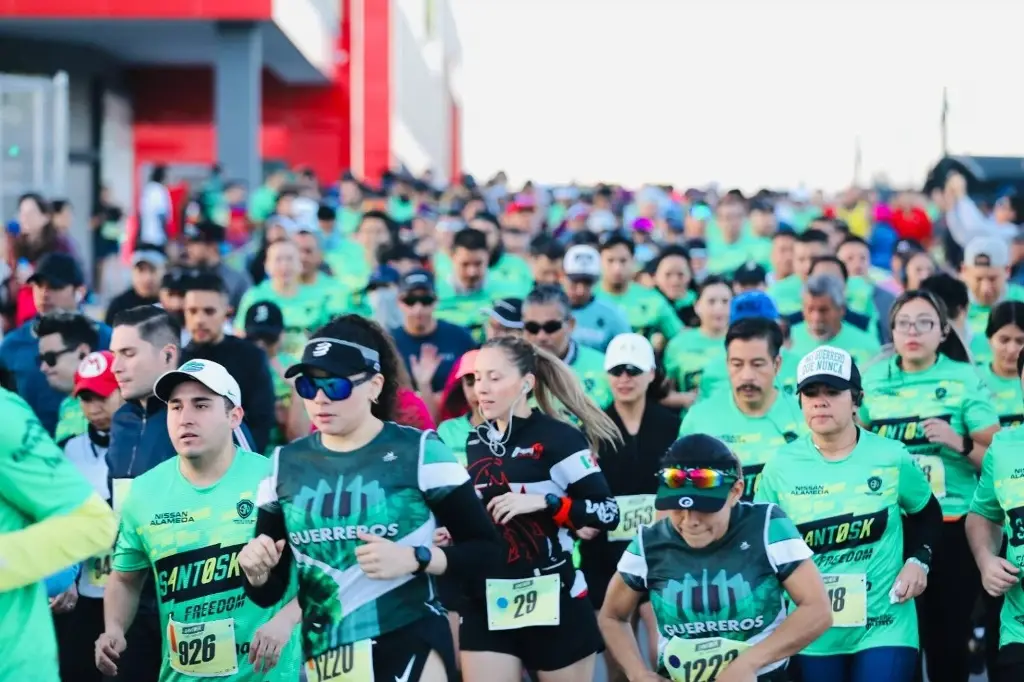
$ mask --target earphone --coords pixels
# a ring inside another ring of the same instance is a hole
[[[530,387],[528,382],[524,381],[523,384],[521,392],[525,394],[526,393],[530,392]]]

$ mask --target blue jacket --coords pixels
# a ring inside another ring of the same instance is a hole
[[[50,387],[37,362],[38,350],[38,341],[33,332],[35,318],[28,321],[5,337],[0,345],[0,360],[15,377],[17,392],[29,405],[50,435],[54,435],[58,419],[58,411],[60,404],[66,396]],[[99,350],[108,350],[111,338],[111,328],[104,324],[97,323],[99,334]]]
[[[108,469],[108,479],[128,479],[140,476],[164,461],[176,456],[167,428],[166,404],[151,395],[144,406],[136,401],[128,401],[113,415],[110,436],[110,444],[106,454]],[[252,450],[252,436],[244,422],[240,432],[235,432],[235,443],[248,450]]]

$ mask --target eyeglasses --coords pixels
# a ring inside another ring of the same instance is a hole
[[[554,334],[561,330],[564,326],[564,322],[560,320],[550,320],[543,323],[532,321],[524,322],[524,331],[530,334],[535,335],[542,331],[547,334]]]
[[[711,489],[734,483],[738,478],[735,473],[727,472],[709,468],[665,468],[657,473],[665,487],[672,489],[682,488],[688,481],[695,489]]]
[[[939,322],[933,318],[921,318],[914,320],[906,318],[900,318],[895,320],[894,329],[899,332],[904,333],[913,330],[918,333],[928,333],[935,329]]]
[[[402,298],[401,301],[406,305],[411,307],[420,304],[428,307],[433,305],[437,300],[436,296],[426,295],[410,295]]]
[[[306,375],[298,375],[295,382],[296,393],[303,399],[308,400],[314,399],[321,389],[330,401],[338,401],[345,400],[350,397],[354,388],[367,382],[372,378],[373,374],[369,373],[361,378],[352,380],[346,377],[313,377]]]
[[[54,367],[63,355],[73,351],[75,349],[67,347],[59,351],[47,351],[36,356],[36,365],[44,364],[50,367]]]
[[[632,365],[619,365],[608,370],[608,374],[614,377],[620,377],[624,374],[627,374],[631,377],[637,377],[644,373],[644,370]]]

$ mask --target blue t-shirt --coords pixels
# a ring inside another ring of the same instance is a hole
[[[433,332],[424,336],[413,336],[407,333],[404,328],[392,329],[391,333],[399,352],[408,370],[412,373],[410,358],[414,356],[419,357],[423,345],[427,344],[435,346],[442,361],[432,380],[432,390],[436,393],[441,393],[456,360],[467,351],[476,348],[476,344],[466,329],[438,319],[437,326]]]

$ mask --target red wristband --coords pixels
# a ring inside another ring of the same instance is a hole
[[[567,497],[562,497],[560,500],[560,505],[558,511],[553,516],[554,521],[561,526],[572,528],[571,522],[569,518],[569,513],[571,506],[571,499]]]

